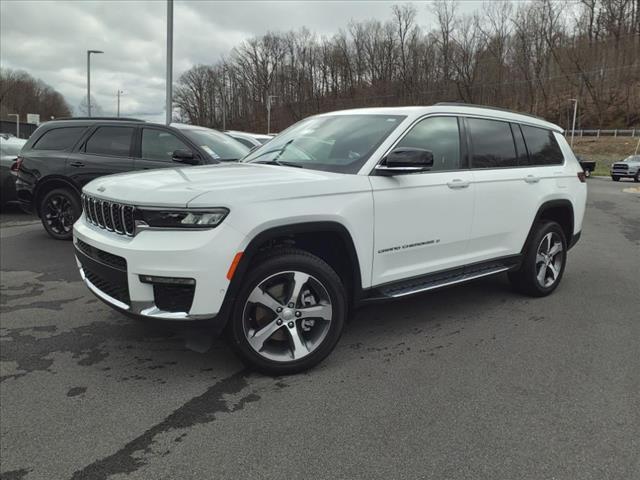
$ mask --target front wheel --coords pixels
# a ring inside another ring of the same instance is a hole
[[[635,176],[634,175],[634,180],[636,183],[640,182],[640,168],[639,168]]]
[[[548,295],[553,292],[560,282],[565,268],[567,245],[564,233],[559,224],[551,220],[538,225],[527,247],[521,268],[517,271],[509,272],[509,278],[514,287],[520,292],[531,296],[540,297]]]
[[[619,178],[621,177],[612,175],[611,177],[613,181],[617,182],[621,179]]]
[[[333,350],[341,335],[347,313],[347,301],[344,287],[339,276],[326,262],[310,253],[296,249],[283,249],[264,258],[251,270],[237,298],[230,321],[229,330],[232,343],[245,363],[259,371],[274,375],[286,375],[306,370],[318,364]]]
[[[73,224],[79,217],[82,211],[78,195],[70,189],[62,188],[52,190],[44,195],[40,203],[39,210],[41,220],[44,227],[48,234],[55,239],[62,240],[67,240],[71,239],[72,235]]]

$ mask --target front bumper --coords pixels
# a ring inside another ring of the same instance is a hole
[[[172,231],[150,230],[140,232],[134,237],[128,237],[104,230],[87,223],[83,215],[74,226],[74,243],[76,258],[81,277],[89,289],[100,299],[115,309],[128,315],[155,320],[186,321],[211,320],[218,324],[225,321],[218,314],[221,310],[229,284],[226,274],[236,252],[235,247],[241,244],[243,236],[224,223],[215,229],[202,231]],[[165,309],[162,304],[171,303],[158,298],[159,292],[155,285],[141,281],[140,275],[160,277],[187,278],[195,280],[191,301],[185,309]]]

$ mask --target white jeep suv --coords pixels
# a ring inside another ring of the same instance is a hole
[[[126,314],[153,319],[185,320],[208,319],[216,331],[225,328],[236,350],[244,360],[263,372],[285,374],[307,369],[324,359],[337,343],[350,310],[366,301],[402,297],[506,271],[517,289],[532,296],[546,296],[558,286],[564,271],[568,251],[580,237],[587,193],[583,171],[558,127],[539,118],[497,109],[441,103],[434,106],[349,110],[319,115],[302,120],[238,163],[121,174],[97,179],[84,187],[83,214],[74,227],[74,243],[80,274],[91,291],[114,308]]]

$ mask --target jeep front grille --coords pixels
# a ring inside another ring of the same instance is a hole
[[[135,207],[128,205],[97,199],[87,195],[82,195],[82,207],[86,217],[87,221],[99,227],[121,235],[134,236],[135,232]]]

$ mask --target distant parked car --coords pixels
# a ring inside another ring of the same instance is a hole
[[[631,155],[622,161],[614,163],[611,167],[611,177],[613,181],[618,181],[622,178],[633,178],[635,182],[640,182],[640,155]]]
[[[39,216],[47,232],[55,239],[71,239],[72,226],[82,212],[80,197],[82,187],[91,180],[106,175],[131,171],[218,163],[222,161],[234,161],[244,157],[250,151],[247,147],[220,132],[202,127],[179,124],[166,125],[149,123],[140,120],[117,118],[74,118],[65,120],[57,120],[44,123],[33,133],[24,147],[18,160],[17,197],[23,209]]]
[[[17,138],[12,136],[3,136],[0,137],[0,206],[4,206],[8,203],[16,200],[15,175],[17,168],[17,159],[21,149],[27,140]]]
[[[228,130],[224,132],[224,133],[240,142],[251,149],[261,146],[271,140],[274,137],[270,135],[250,133],[237,131]]]
[[[590,177],[596,166],[596,162],[594,161],[590,161],[586,160],[580,156],[576,156],[581,166],[582,167],[586,177]]]

